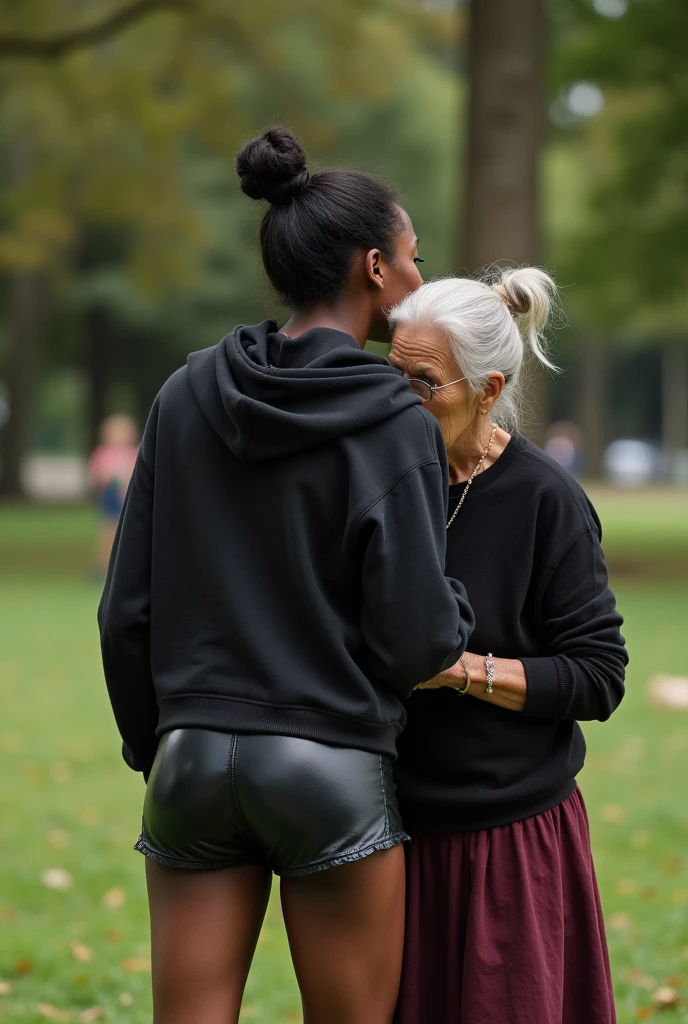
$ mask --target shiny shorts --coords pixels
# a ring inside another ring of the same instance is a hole
[[[211,870],[261,863],[282,877],[305,875],[362,859],[377,851],[390,849],[409,838],[402,830],[390,760],[382,755],[287,736],[225,733],[201,729],[177,729],[162,737],[146,791],[142,833],[135,848],[157,863],[177,868]]]

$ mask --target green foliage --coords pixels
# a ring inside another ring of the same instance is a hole
[[[578,0],[561,6],[567,10],[553,55],[556,85],[589,79],[604,89],[605,108],[599,117],[559,135],[557,146],[567,148],[576,217],[559,238],[558,256],[568,279],[575,280],[587,321],[623,327],[631,324],[635,333],[684,333],[688,322],[686,295],[688,256],[688,88],[685,41],[688,30],[688,8],[682,0],[630,0],[626,15],[614,19],[598,16],[587,2]]]
[[[394,0],[371,7],[360,0],[291,0],[287,5],[265,0],[230,6],[222,0],[195,0],[182,11],[158,11],[102,45],[76,52],[57,62],[19,61],[6,65],[0,81],[0,136],[11,159],[0,173],[0,272],[14,273],[40,266],[51,272],[57,296],[56,315],[46,355],[46,371],[83,365],[84,317],[90,309],[106,310],[111,327],[109,369],[114,381],[136,383],[142,407],[187,352],[217,342],[234,324],[280,314],[261,271],[256,232],[262,209],[241,194],[232,162],[239,140],[275,121],[295,128],[316,167],[341,163],[377,170],[399,185],[402,199],[417,223],[430,275],[448,272],[453,256],[455,185],[458,86],[448,56],[453,50],[458,21]],[[0,0],[0,32],[50,36],[113,11],[114,0],[79,6],[68,0],[26,0],[19,17],[11,0]]]

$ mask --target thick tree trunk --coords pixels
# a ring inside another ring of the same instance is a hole
[[[688,348],[685,344],[670,344],[665,347],[663,354],[662,372],[663,388],[662,420],[663,448],[670,461],[670,469],[673,469],[673,461],[676,453],[688,449]]]
[[[584,472],[587,477],[598,478],[602,476],[604,451],[606,442],[606,421],[605,412],[608,395],[606,379],[607,354],[603,342],[599,339],[589,339],[582,345],[578,387],[578,419],[583,434],[584,452]]]
[[[499,263],[521,264],[538,262],[541,256],[540,197],[540,155],[544,124],[545,97],[544,68],[546,26],[544,0],[471,0],[468,41],[468,149],[461,262],[468,273]],[[533,411],[527,433],[539,443],[547,416],[547,377],[540,369],[530,366],[531,384],[528,402]]]
[[[44,336],[49,315],[50,293],[45,275],[40,270],[15,275],[12,283],[10,341],[6,367],[6,379],[10,409],[10,418],[0,433],[0,496],[8,498],[20,498],[24,496],[22,481],[22,466],[28,445],[31,409],[41,358]]]

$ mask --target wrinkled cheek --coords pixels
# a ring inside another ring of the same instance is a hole
[[[454,410],[438,410],[438,418],[446,447],[449,448],[453,445],[470,424],[470,417]]]

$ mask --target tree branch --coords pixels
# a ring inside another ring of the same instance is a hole
[[[0,59],[23,59],[56,60],[72,52],[107,41],[131,25],[157,10],[181,10],[189,7],[189,0],[133,0],[128,5],[93,25],[57,36],[45,38],[24,36],[0,35]]]

